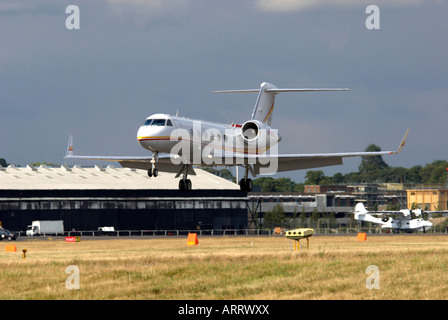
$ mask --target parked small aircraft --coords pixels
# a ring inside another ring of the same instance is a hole
[[[367,211],[363,203],[358,203],[355,207],[354,218],[359,221],[366,221],[381,225],[381,228],[393,230],[394,233],[403,232],[409,233],[421,231],[426,232],[433,226],[433,223],[423,219],[423,213],[425,212],[420,209],[411,210],[409,209],[405,209],[397,211]],[[381,218],[375,217],[372,215],[385,216]],[[394,215],[396,217],[391,217],[390,215]]]
[[[243,92],[258,92],[258,96],[250,119],[242,124],[223,124],[200,120],[196,120],[165,114],[155,114],[148,117],[138,131],[137,136],[138,143],[145,149],[152,152],[152,156],[79,156],[74,154],[73,147],[73,137],[70,135],[66,159],[75,159],[117,161],[124,167],[148,170],[148,177],[157,177],[159,171],[176,173],[175,178],[182,176],[179,182],[179,191],[191,191],[192,185],[188,175],[195,175],[194,166],[241,166],[245,168],[244,178],[238,182],[242,191],[251,191],[253,186],[249,173],[254,177],[259,174],[269,174],[285,171],[322,167],[336,165],[341,165],[343,157],[371,156],[395,154],[399,154],[404,146],[408,130],[396,151],[301,154],[278,154],[277,144],[282,139],[278,134],[278,130],[272,128],[271,123],[276,95],[280,93],[293,92],[345,91],[349,89],[280,89],[269,83],[263,82],[259,89],[218,91],[214,93]]]

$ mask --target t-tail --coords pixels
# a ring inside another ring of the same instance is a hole
[[[227,93],[250,92],[258,92],[258,96],[252,113],[251,120],[256,120],[264,123],[271,127],[272,118],[275,102],[275,97],[278,93],[287,92],[306,92],[329,91],[347,91],[350,89],[344,88],[329,89],[325,88],[290,88],[292,89],[286,88],[282,89],[278,88],[272,84],[263,81],[259,89],[228,90],[222,91],[214,91],[214,93]]]

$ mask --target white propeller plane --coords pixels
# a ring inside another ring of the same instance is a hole
[[[381,228],[393,230],[394,233],[401,231],[409,233],[421,231],[426,232],[433,226],[432,222],[427,221],[422,218],[423,211],[420,209],[411,210],[407,209],[396,211],[367,211],[363,204],[364,203],[358,203],[355,207],[354,216],[355,220],[362,221],[366,221],[381,225]],[[395,218],[385,216],[382,218],[374,217],[372,214],[377,215],[381,215],[392,214],[397,216]]]
[[[401,152],[408,134],[408,130],[396,151],[333,153],[305,154],[278,154],[278,143],[281,139],[276,129],[271,128],[272,117],[276,95],[280,93],[293,92],[345,91],[349,89],[280,89],[269,83],[263,82],[259,89],[218,91],[213,93],[246,92],[258,92],[258,96],[250,119],[242,124],[223,124],[200,120],[196,120],[165,114],[154,114],[148,117],[138,131],[137,136],[138,143],[144,148],[152,152],[152,156],[78,156],[73,153],[73,138],[71,134],[65,159],[75,159],[117,161],[124,167],[148,170],[148,177],[157,177],[159,171],[175,173],[176,178],[182,176],[179,182],[179,191],[191,191],[192,185],[188,175],[195,175],[194,166],[241,166],[245,168],[244,178],[239,181],[240,189],[244,191],[251,191],[253,186],[249,173],[254,177],[259,174],[270,174],[278,172],[336,165],[341,165],[343,157],[371,156],[397,154]]]

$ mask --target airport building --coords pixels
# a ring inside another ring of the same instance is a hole
[[[430,188],[415,188],[407,190],[407,198],[408,208],[417,207],[426,211],[437,211],[448,210],[448,188]]]
[[[218,229],[247,229],[247,193],[241,192],[238,185],[202,170],[196,169],[197,176],[190,175],[193,187],[193,191],[181,193],[178,189],[178,181],[173,174],[161,172],[158,177],[149,178],[144,170],[97,166],[90,168],[75,166],[48,167],[44,166],[37,167],[29,166],[23,168],[12,166],[6,168],[0,167],[0,219],[2,227],[14,231],[23,231],[35,220],[63,220],[65,231],[94,231],[103,226],[112,226],[117,230],[195,230]]]

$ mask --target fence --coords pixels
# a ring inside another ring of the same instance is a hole
[[[209,230],[120,230],[105,233],[97,231],[66,231],[63,236],[105,236],[120,237],[143,236],[149,236],[153,237],[162,236],[170,236],[174,237],[181,236],[186,236],[190,233],[196,233],[200,236],[265,236],[278,235],[283,233],[277,233],[273,230],[269,229],[211,229]],[[337,228],[313,228],[315,235],[339,235],[356,234],[359,232],[364,232],[368,234],[387,234],[392,233],[392,231],[379,228],[365,228],[343,227]],[[425,232],[428,234],[448,234],[448,228],[437,228],[437,226]],[[20,237],[26,237],[26,231],[19,231],[15,233]],[[41,236],[50,236],[50,234],[46,235],[44,234]]]

